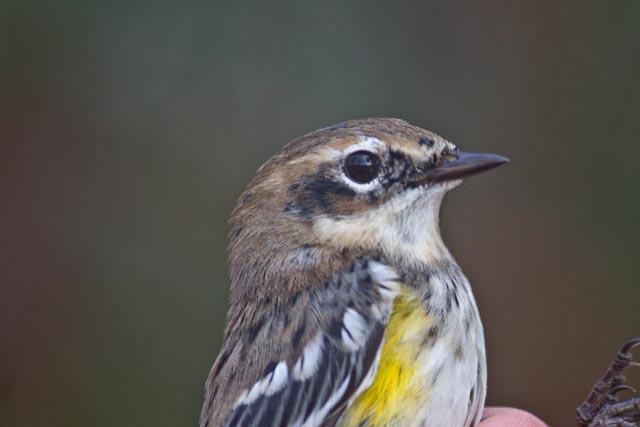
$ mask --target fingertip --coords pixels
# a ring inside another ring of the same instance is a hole
[[[512,408],[497,408],[486,408],[484,413],[482,422],[480,424],[481,427],[505,427],[509,426],[518,427],[547,427],[547,425],[541,420],[532,414],[523,410]]]

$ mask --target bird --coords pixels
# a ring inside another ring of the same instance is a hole
[[[480,422],[486,394],[487,370],[483,327],[469,282],[445,245],[439,227],[440,208],[445,194],[467,177],[509,162],[505,157],[493,154],[465,152],[435,133],[394,118],[367,118],[347,121],[311,132],[290,142],[258,169],[239,199],[230,219],[229,250],[230,299],[222,346],[206,380],[200,426],[426,426],[474,426]]]

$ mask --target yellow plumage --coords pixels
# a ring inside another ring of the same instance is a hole
[[[423,354],[423,341],[433,323],[433,318],[426,313],[421,302],[411,289],[404,287],[395,301],[385,333],[384,342],[378,367],[372,385],[363,392],[348,409],[343,419],[342,426],[382,426],[397,423],[417,412],[428,397],[428,385],[424,384],[425,378],[416,371],[421,368],[417,365],[419,355]]]

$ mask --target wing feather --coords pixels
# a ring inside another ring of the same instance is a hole
[[[315,336],[305,341],[297,359],[273,361],[261,377],[241,394],[226,417],[225,427],[254,427],[277,426],[315,427],[335,424],[346,407],[371,380],[375,371],[388,317],[398,286],[398,276],[387,266],[375,261],[368,261],[352,267],[334,280],[336,286],[325,286],[323,292],[318,292],[310,304],[326,313],[325,326],[317,331]]]

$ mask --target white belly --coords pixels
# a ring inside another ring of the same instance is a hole
[[[486,375],[484,375],[485,365],[484,349],[479,350],[475,345],[469,345],[458,357],[451,349],[456,346],[440,338],[430,351],[424,354],[424,360],[420,360],[424,377],[431,384],[427,401],[421,412],[416,418],[416,426],[440,427],[463,426],[470,426],[478,422],[483,409],[486,390]]]

